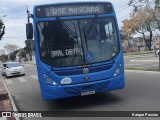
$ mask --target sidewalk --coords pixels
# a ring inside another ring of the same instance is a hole
[[[2,114],[1,116],[2,112],[9,111],[13,111],[13,108],[11,102],[9,98],[8,93],[4,84],[1,75],[0,78],[0,119],[5,120],[15,120],[15,118],[1,118]]]

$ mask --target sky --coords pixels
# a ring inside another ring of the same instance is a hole
[[[1,7],[0,8],[0,19],[2,19],[6,27],[5,34],[0,42],[0,50],[5,48],[4,47],[4,46],[9,43],[10,44],[15,44],[19,46],[19,48],[21,48],[25,47],[26,34],[25,27],[27,22],[26,5],[27,5],[31,13],[32,13],[34,4],[35,5],[41,4],[45,4],[57,2],[61,1],[59,0],[4,0],[0,0]],[[130,0],[108,0],[106,1],[112,2],[112,3],[115,8],[116,13],[118,21],[119,26],[121,29],[122,24],[122,20],[123,20],[128,17],[129,17],[132,10],[132,8],[127,5],[129,1]],[[60,2],[73,1],[91,1],[89,0],[61,0],[62,1]],[[101,1],[99,0],[91,0],[94,1]],[[5,15],[7,16],[5,17],[1,17]]]

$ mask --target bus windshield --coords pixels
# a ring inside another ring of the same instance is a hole
[[[119,45],[117,33],[116,24],[113,18],[111,17],[105,17],[101,18],[97,17],[86,19],[67,20],[63,20],[57,17],[57,19],[52,21],[48,21],[38,22],[37,24],[39,40],[39,44],[41,60],[45,63],[52,66],[57,67],[77,66],[91,64],[108,61],[109,60],[116,56],[119,51]]]

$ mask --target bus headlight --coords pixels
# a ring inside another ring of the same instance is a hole
[[[50,78],[45,78],[47,79],[47,83],[50,84],[52,83],[52,79]]]
[[[117,68],[115,72],[117,74],[121,73],[120,72],[120,68]]]
[[[43,76],[45,79],[47,75],[44,73]]]
[[[114,74],[114,77],[118,76],[120,74],[121,70],[122,63],[121,65],[120,63],[116,70]]]
[[[44,76],[47,78],[45,78],[47,83],[47,84],[55,86],[58,86],[58,84],[53,80],[49,77]]]
[[[24,68],[22,68],[18,71],[24,71]]]

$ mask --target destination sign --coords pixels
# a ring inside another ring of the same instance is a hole
[[[44,17],[48,17],[65,16],[81,15],[98,14],[112,13],[112,8],[111,4],[107,3],[101,4],[103,3],[94,3],[86,4],[88,3],[82,4],[82,3],[80,4],[71,4],[59,5],[55,5],[43,6],[37,7],[36,12],[37,17],[44,18]]]
[[[74,49],[67,49],[63,51],[61,50],[51,51],[51,58],[56,57],[70,56],[74,55],[78,55],[79,54],[80,55],[81,54],[81,50],[80,50],[76,48]]]

